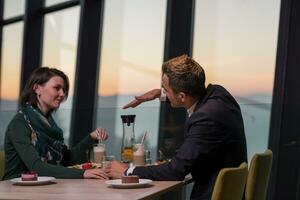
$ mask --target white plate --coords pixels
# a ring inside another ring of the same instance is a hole
[[[18,185],[41,185],[49,183],[52,183],[50,182],[56,179],[53,177],[47,177],[39,176],[37,181],[22,181],[22,179],[20,178],[16,178],[9,180],[12,182]]]
[[[143,187],[148,184],[152,182],[152,180],[148,179],[139,179],[139,183],[123,183],[122,184],[121,179],[117,179],[113,180],[109,180],[105,182],[106,184],[116,188],[136,188]]]

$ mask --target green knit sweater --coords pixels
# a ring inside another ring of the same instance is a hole
[[[5,171],[4,175],[3,180],[5,180],[21,176],[21,173],[28,171],[36,171],[39,176],[50,176],[58,178],[83,178],[84,171],[79,169],[75,169],[64,167],[66,166],[49,164],[41,161],[41,159],[33,146],[31,142],[31,131],[24,118],[22,114],[17,113],[8,126],[5,136],[5,142],[4,146],[5,152]],[[86,150],[91,148],[93,144],[92,138],[88,135],[79,143],[75,147],[68,150],[64,153],[64,157],[62,161],[65,165],[71,165],[86,162]]]

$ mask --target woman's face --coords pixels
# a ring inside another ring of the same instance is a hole
[[[37,96],[39,109],[43,112],[43,114],[47,115],[49,111],[55,109],[59,108],[59,107],[65,96],[64,87],[64,81],[61,77],[57,76],[55,76],[51,78],[50,77],[49,81],[42,85],[37,85],[39,84],[34,85],[34,90]]]

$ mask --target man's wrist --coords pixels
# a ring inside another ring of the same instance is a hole
[[[125,177],[126,176],[128,176],[132,175],[135,168],[135,166],[134,166],[127,168],[124,172]]]

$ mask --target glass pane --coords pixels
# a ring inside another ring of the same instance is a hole
[[[47,6],[45,7],[50,6],[51,6],[56,4],[68,1],[71,1],[69,0],[46,0],[45,5]]]
[[[0,98],[0,142],[0,149],[3,149],[4,135],[8,124],[12,118],[16,113],[17,108],[18,104],[18,100],[20,85],[21,60],[22,54],[23,22],[19,22],[11,25],[3,26],[2,53],[1,69]]]
[[[244,120],[246,134],[248,154],[249,161],[254,153],[264,151],[267,147],[268,141],[270,114],[275,68],[277,37],[279,18],[280,4],[280,0],[268,1],[252,0],[254,1],[231,0],[227,1],[207,0],[197,1],[196,7],[194,43],[194,58],[202,64],[207,74],[207,83],[214,83],[221,84],[231,92],[238,101],[241,107]]]
[[[134,109],[123,110],[122,106],[133,99],[135,95],[143,93],[151,89],[160,87],[161,83],[161,66],[163,59],[164,36],[166,12],[166,1],[156,0],[112,0],[106,1],[105,6],[102,47],[100,69],[99,93],[97,117],[97,126],[104,126],[109,132],[108,147],[107,151],[120,159],[120,150],[122,138],[122,126],[120,114],[136,114],[135,132],[135,136],[138,143],[141,139],[143,131],[148,131],[146,148],[151,150],[152,156],[156,154],[156,150],[158,137],[159,113],[159,101],[145,103]]]
[[[43,55],[43,66],[47,66],[57,68],[61,70],[66,73],[70,81],[70,85],[69,96],[66,102],[63,103],[54,115],[58,124],[64,131],[65,142],[68,143],[70,125],[73,94],[74,86],[75,66],[77,50],[77,46],[80,8],[78,6],[72,8],[57,12],[46,15],[45,20],[44,40]]]
[[[25,0],[5,0],[4,3],[4,19],[11,18],[9,17],[14,17],[19,15],[23,15],[25,11]]]

